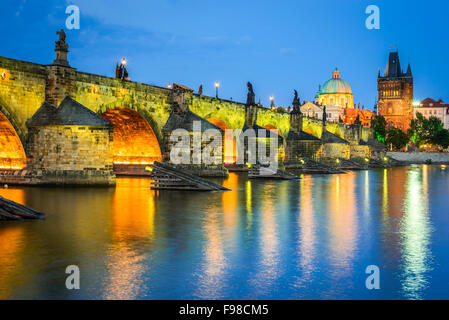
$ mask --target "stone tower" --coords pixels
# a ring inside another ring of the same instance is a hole
[[[413,110],[412,106],[413,98],[413,78],[410,63],[408,66],[407,71],[405,74],[401,68],[398,51],[394,52],[390,52],[388,63],[384,76],[382,77],[379,70],[377,83],[378,85],[378,114],[384,116],[388,123],[404,131],[408,129],[413,116]]]

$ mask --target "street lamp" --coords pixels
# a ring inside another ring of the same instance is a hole
[[[172,85],[171,87],[171,84],[168,84],[167,88],[168,86],[168,89],[171,89]]]
[[[269,98],[271,102],[270,108],[272,109],[270,110],[274,110],[275,109],[274,102],[274,97],[273,96],[269,96],[271,97]]]
[[[124,57],[121,61],[121,63],[124,67],[125,66],[127,62],[125,58]]]
[[[218,100],[218,89],[220,85],[219,82],[215,82],[216,92],[216,97]]]

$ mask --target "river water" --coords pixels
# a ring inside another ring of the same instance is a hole
[[[44,221],[0,223],[0,299],[281,299],[449,299],[449,167],[424,165],[354,172],[338,175],[307,175],[296,181],[249,181],[245,174],[232,174],[222,183],[233,191],[220,193],[170,192],[150,191],[150,180],[143,178],[118,178],[117,188],[62,188],[18,187],[0,188],[0,195],[47,213],[48,217]],[[68,265],[76,265],[80,268],[81,290],[67,290],[65,269]],[[374,264],[380,269],[380,290],[367,290],[365,268]]]

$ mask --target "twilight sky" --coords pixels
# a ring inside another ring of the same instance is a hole
[[[69,46],[69,63],[80,71],[114,77],[115,64],[123,57],[127,57],[130,80],[163,86],[175,82],[188,86],[196,91],[201,83],[206,95],[215,95],[214,81],[221,82],[220,97],[244,102],[246,95],[246,81],[252,81],[257,97],[265,106],[269,106],[269,96],[274,95],[276,105],[287,106],[291,104],[293,89],[297,89],[302,100],[312,100],[320,84],[331,78],[331,74],[336,65],[341,71],[341,76],[351,85],[355,101],[372,108],[377,95],[376,81],[379,68],[384,72],[390,45],[395,47],[397,43],[404,72],[410,60],[415,81],[415,100],[421,100],[427,97],[449,101],[447,78],[449,71],[448,57],[449,1],[387,0],[346,0],[342,1],[324,0],[244,0],[213,1],[209,0],[75,0],[71,1],[41,0],[2,0],[1,56],[50,65],[54,58],[54,43],[57,29],[65,27],[67,4],[75,4],[81,9],[81,30],[66,30]],[[372,3],[380,7],[381,30],[367,30],[365,8]]]

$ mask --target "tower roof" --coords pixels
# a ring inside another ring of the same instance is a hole
[[[402,77],[403,75],[400,63],[399,55],[397,51],[395,52],[390,52],[387,66],[384,77],[391,78],[395,78]]]

